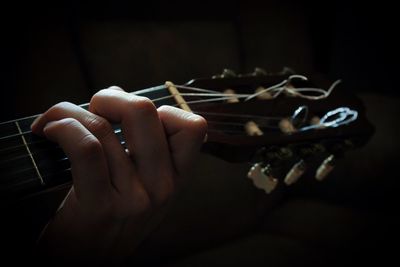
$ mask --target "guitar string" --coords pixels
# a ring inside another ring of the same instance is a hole
[[[334,110],[330,111],[321,119],[322,123],[325,127],[336,127],[335,124],[341,123],[345,124],[349,123],[357,118],[357,112],[345,107],[341,107]],[[28,170],[32,170],[35,168],[30,168],[26,169],[21,169],[17,171],[9,173],[11,176]],[[337,116],[335,115],[339,114],[339,117],[334,120],[328,121],[329,117],[333,116]],[[310,129],[315,128],[320,126],[316,125],[311,125],[313,126],[309,126],[303,127]],[[39,166],[43,170],[44,170],[43,165],[45,164],[40,164]],[[125,142],[123,140],[121,144],[122,146]],[[61,160],[62,162],[65,158],[67,161],[66,157]],[[302,127],[299,131],[303,131]],[[220,132],[226,132],[221,130]],[[119,132],[120,135],[123,132]],[[344,112],[348,112],[347,114]]]
[[[243,123],[227,122],[221,122],[217,121],[207,120],[208,125],[217,125],[238,126],[242,127],[246,124]],[[38,155],[38,154],[48,152],[54,149],[59,148],[59,146],[53,146],[49,148],[33,148],[34,152],[35,153],[32,153],[33,156]],[[22,154],[24,155],[21,155],[1,161],[0,166],[11,162],[17,160],[28,157],[30,156],[25,153]],[[208,132],[213,131],[218,131],[232,133],[243,133],[243,131],[237,130],[236,131],[225,129],[221,130],[211,129],[213,128],[209,129],[208,128]],[[30,145],[45,144],[48,140],[44,138],[41,138],[42,139],[32,142],[26,144]],[[25,148],[25,145],[15,145],[17,146],[10,147],[3,149],[0,150],[0,154],[8,150],[20,148]],[[274,127],[260,123],[259,122],[259,126],[260,126],[264,129],[276,129],[276,127]],[[118,137],[122,137],[122,134],[118,135],[121,131],[121,129],[117,129],[113,131],[117,136]],[[30,132],[26,132],[26,134],[32,133]],[[50,144],[56,144],[54,143],[47,143]]]
[[[229,117],[238,118],[249,119],[270,120],[279,120],[283,118],[284,117],[268,116],[253,115],[247,114],[240,114],[222,113],[198,111],[194,110],[194,114],[202,115],[206,115],[222,117]],[[29,130],[28,131],[24,131],[20,133],[6,136],[0,138],[0,141],[11,138],[15,137],[19,137],[22,135],[26,135],[32,133],[32,132],[33,131]],[[0,148],[0,153],[10,149],[22,147],[26,147],[23,145],[17,145],[15,146],[9,147],[1,149]],[[40,140],[26,143],[29,145],[36,144],[44,141],[42,139]],[[220,123],[221,124],[226,124],[223,122],[214,122],[214,124]],[[119,130],[121,129],[115,129],[117,130],[115,131]],[[244,122],[243,125],[245,124]]]
[[[209,120],[206,121],[210,124],[224,125],[239,126],[243,126],[244,124],[245,123],[225,122],[221,122]],[[37,155],[41,153],[47,152],[53,149],[58,148],[59,148],[59,146],[51,146],[53,147],[40,149],[36,148],[33,148],[34,153],[31,154],[33,155]],[[219,131],[217,132],[239,133],[243,133],[243,131],[237,130],[236,131],[224,129],[219,130],[217,129],[210,128],[209,127],[208,132],[214,132]],[[5,160],[1,162],[2,164],[12,162],[10,161],[21,159],[27,157],[27,156],[24,152],[24,155],[18,156]],[[35,142],[31,142],[27,144],[31,145],[44,144],[49,141],[45,138],[41,138],[41,139]],[[13,148],[25,148],[25,146],[23,145],[20,145],[12,147],[0,150],[0,152],[5,152],[3,151],[9,150]],[[121,129],[115,129],[114,132],[117,136],[117,137],[121,138],[122,137],[122,133]],[[260,123],[259,125],[264,129],[273,129],[276,127],[272,127],[266,124],[264,124]],[[26,132],[26,134],[32,133],[30,132]],[[53,145],[53,143],[49,143],[47,144],[52,144]]]
[[[281,82],[276,85],[273,85],[264,89],[264,91],[258,92],[251,94],[247,94],[247,96],[252,98],[257,96],[261,94],[265,91],[272,89],[278,89],[277,87],[281,86],[282,84],[286,84],[286,86],[280,87],[279,90],[280,92],[285,91],[289,91],[290,92],[294,90],[302,91],[307,90],[305,91],[316,92],[321,93],[321,97],[328,97],[332,91],[341,80],[338,80],[332,84],[330,88],[327,91],[323,89],[317,88],[296,88],[290,87],[291,81],[297,78],[304,80],[308,80],[308,78],[302,75],[291,75],[289,78]],[[156,86],[131,92],[131,94],[141,95],[142,94],[150,93],[158,91],[167,89],[166,85],[160,85]],[[179,89],[184,89],[188,90],[201,92],[208,93],[220,94],[221,92],[219,91],[201,88],[184,85],[175,85]],[[4,121],[6,122],[0,122],[0,126],[4,124],[13,123],[16,121],[20,121],[33,118],[39,116],[40,114],[30,116],[14,120]],[[86,103],[78,106],[84,107],[88,107],[90,103]],[[298,97],[308,97],[303,94],[299,94]],[[169,95],[168,98],[174,97],[176,95]],[[163,97],[159,99],[165,99]]]
[[[176,87],[180,89],[185,89],[197,91],[210,92],[217,92],[219,93],[212,93],[208,94],[204,93],[200,94],[192,93],[180,93],[180,95],[197,96],[210,96],[210,97],[223,95],[224,97],[209,99],[189,101],[185,102],[188,104],[202,103],[206,103],[216,101],[226,100],[234,98],[246,98],[245,101],[249,101],[249,97],[257,96],[261,93],[259,92],[252,94],[221,94],[220,92],[200,88],[185,86],[177,85]],[[276,85],[266,88],[263,92],[270,89],[275,89],[279,90],[279,93],[285,91],[290,90],[290,92],[303,91],[309,91],[320,92],[321,94],[318,99],[328,97],[332,91],[340,81],[340,79],[332,84],[328,91],[322,89],[314,88],[296,88],[276,87]],[[132,92],[132,94],[141,94],[144,92],[153,92],[167,88],[164,86],[159,86]],[[30,131],[26,131],[18,134],[9,135],[4,137],[0,137],[0,141],[9,138],[24,135],[22,134],[30,133]],[[170,94],[170,95],[152,100],[154,103],[163,100],[175,97],[178,94]],[[17,121],[21,121],[33,118],[41,115],[35,115],[16,120],[12,120],[7,122],[0,123],[0,125],[3,124]],[[300,93],[298,93],[298,96],[303,97],[311,97]],[[81,107],[85,107],[90,104],[82,104]],[[242,116],[244,115],[238,114],[234,116],[238,117]],[[174,104],[175,108],[181,104]],[[283,81],[287,84],[287,80]],[[277,95],[272,96],[275,98]]]
[[[35,169],[31,167],[29,167],[24,169],[19,169],[16,171],[14,171],[6,173],[4,173],[8,175],[8,177],[3,175],[1,180],[7,180],[3,178],[5,177],[9,179],[11,179],[9,177],[15,176],[22,173],[32,171],[36,170]],[[46,163],[39,163],[37,166],[47,175],[42,175],[42,179],[53,175],[62,171],[70,169],[70,168],[59,170],[61,171],[57,170],[56,172],[47,172],[49,171],[45,169]],[[58,164],[62,164],[62,162],[70,160],[64,155],[64,157],[59,159],[54,162],[53,163],[52,168],[53,166]],[[52,150],[57,150],[55,149],[62,151],[61,147],[57,145],[55,145],[55,146],[49,149],[41,151],[41,153]],[[37,180],[37,175],[35,178],[29,179],[29,181],[33,181]],[[221,132],[221,131],[212,129],[211,132]],[[241,134],[241,131],[229,131],[228,129],[228,132],[240,132]],[[122,141],[121,143],[122,147],[125,143],[125,141]],[[13,179],[17,179],[19,177],[17,177]],[[224,132],[226,132],[227,131],[222,131]]]
[[[53,171],[54,172],[50,172],[46,171],[46,175],[42,176],[47,179],[48,177],[55,176],[55,175],[70,169],[70,167],[66,169],[65,168]],[[67,159],[69,158],[65,157],[57,161],[62,164],[62,162],[69,160]],[[40,164],[39,167],[40,168],[43,170],[45,170],[46,166],[46,164]],[[9,173],[9,175],[14,175],[14,176],[19,173],[13,172],[15,173]],[[37,180],[37,177],[30,179],[31,181],[33,180]],[[122,145],[125,143],[123,142],[120,144]],[[30,171],[25,169],[24,171],[28,171]],[[33,170],[33,168],[29,168],[32,170]],[[227,131],[222,131],[224,132],[226,132]],[[217,131],[220,132],[222,132],[221,131]],[[22,172],[24,172],[23,171],[19,171]],[[211,131],[213,131],[212,129]],[[59,149],[61,149],[60,147]],[[10,188],[12,188],[11,186]],[[54,165],[53,166],[54,168]]]
[[[214,96],[212,97],[224,95],[225,96],[221,98],[217,98],[217,99],[218,100],[223,100],[228,99],[234,96],[240,98],[249,96],[249,94],[231,94],[233,95],[227,94],[222,94],[218,92],[219,93],[212,93],[211,95],[208,93],[197,94],[189,93],[182,93],[182,95],[195,96]],[[134,92],[137,94],[142,93],[146,91],[148,92],[163,89],[165,89],[165,86],[158,86],[160,87],[155,87]],[[197,88],[185,86],[182,86],[182,88],[196,91],[211,92],[216,92],[218,91],[206,90],[201,88]],[[207,99],[205,100],[193,101],[189,101],[189,103],[196,103],[207,102],[211,101]],[[315,90],[319,90],[321,89],[309,88],[304,88],[306,89],[301,88],[297,88],[297,90],[308,90],[306,91]],[[168,98],[166,97],[161,97],[163,98],[155,99],[154,102],[160,100]],[[237,123],[233,125],[242,125],[244,124]],[[30,133],[30,131],[28,131],[23,133],[23,134]],[[228,125],[230,124],[225,122],[224,125]],[[331,86],[330,92],[334,86]],[[216,99],[210,99],[214,102]],[[217,122],[212,122],[213,124],[217,124]],[[277,86],[273,86],[275,87],[271,89],[277,88]],[[175,97],[172,95],[167,97]],[[220,116],[224,114],[218,114]],[[255,116],[251,116],[249,117],[253,117]],[[231,125],[234,123],[230,123]],[[247,115],[244,116],[248,117]],[[33,117],[35,116],[30,116]]]
[[[246,115],[239,115],[241,117],[245,117],[254,119],[256,118],[273,120],[271,119],[277,119],[279,120],[283,118],[281,117],[268,117],[264,116]],[[231,116],[238,117],[238,115],[229,114],[217,113],[203,112],[199,112],[196,114],[206,114],[216,116]],[[237,123],[217,122],[213,121],[212,124],[229,125],[235,125],[244,126],[244,122],[243,124]],[[144,91],[157,90],[164,88],[162,87],[158,87],[147,89],[142,90],[142,92]],[[14,148],[22,147],[22,145],[18,146],[16,146],[0,150],[0,152]],[[200,91],[209,91],[211,90],[206,90],[199,88],[191,88],[192,89]],[[32,142],[28,144],[33,144],[42,142],[44,141],[39,141],[37,142]],[[31,132],[32,131],[27,131],[20,134],[27,134]],[[279,127],[277,127],[268,127],[271,129],[275,129]],[[331,86],[330,91],[331,91],[334,86]],[[161,99],[156,99],[153,101],[158,101]],[[203,96],[209,94],[200,94]],[[185,88],[189,88],[190,87],[185,86]],[[196,94],[189,94],[192,95],[198,95]],[[310,130],[313,127],[309,127]],[[18,135],[14,135],[12,136],[16,136]]]

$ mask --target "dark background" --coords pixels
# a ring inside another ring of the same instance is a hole
[[[279,71],[284,66],[288,66],[300,73],[322,73],[331,79],[342,78],[347,90],[372,92],[399,95],[395,85],[398,50],[395,8],[384,1],[359,3],[354,1],[336,1],[301,4],[296,1],[242,1],[163,3],[148,1],[139,4],[134,1],[115,1],[104,3],[82,3],[72,1],[62,5],[42,4],[14,6],[2,8],[1,31],[1,87],[2,93],[1,120],[43,112],[48,106],[65,99],[79,103],[87,102],[92,94],[102,88],[115,84],[130,90],[161,84],[167,79],[179,82],[184,82],[195,77],[211,76],[226,67],[240,73],[252,71],[256,65],[270,71]]]
[[[1,99],[1,121],[41,113],[59,101],[71,101],[77,104],[88,102],[97,90],[116,84],[129,91],[161,84],[168,79],[180,84],[197,77],[208,77],[221,72],[224,67],[240,73],[250,72],[258,66],[274,73],[287,66],[302,74],[323,76],[330,80],[343,79],[340,89],[357,94],[365,102],[368,117],[376,128],[376,133],[366,148],[349,155],[331,180],[320,187],[313,186],[314,191],[298,186],[289,199],[267,216],[256,216],[270,199],[240,180],[229,180],[229,190],[224,186],[230,176],[245,176],[248,166],[230,165],[213,158],[203,158],[196,168],[197,176],[182,197],[182,204],[174,209],[164,228],[139,251],[143,253],[136,260],[142,263],[173,263],[179,266],[198,264],[220,263],[286,266],[352,265],[371,262],[383,264],[391,261],[398,246],[390,244],[398,239],[398,218],[396,168],[398,164],[398,136],[399,92],[397,86],[398,33],[396,8],[385,2],[327,1],[300,3],[296,1],[242,1],[166,3],[112,1],[104,3],[70,1],[66,4],[39,4],[4,6],[1,10],[0,77]],[[176,230],[177,225],[193,225],[191,230],[182,233]],[[38,205],[46,203],[40,200]]]

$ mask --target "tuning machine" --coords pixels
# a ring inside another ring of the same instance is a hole
[[[347,151],[354,148],[355,144],[351,141],[353,140],[346,139],[346,140],[341,141],[331,145],[330,146],[328,150],[331,154],[326,158],[325,158],[318,168],[315,175],[316,180],[321,181],[325,179],[333,170],[335,167],[336,163],[339,158],[343,158],[346,151]]]
[[[306,170],[306,164],[304,160],[300,160],[295,164],[293,166],[289,171],[285,177],[284,182],[287,185],[291,185],[295,183],[304,173]]]
[[[334,169],[336,161],[334,155],[331,155],[325,159],[321,164],[317,170],[315,176],[316,180],[321,181],[325,179],[330,172]]]
[[[276,187],[278,183],[278,180],[273,176],[272,172],[272,168],[270,164],[264,165],[260,162],[261,163],[255,163],[250,169],[247,175],[249,179],[253,181],[254,186],[265,191],[268,194],[272,192]]]

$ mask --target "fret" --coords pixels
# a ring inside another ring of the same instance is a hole
[[[35,171],[38,177],[41,182],[42,185],[44,185],[43,177],[42,176],[38,168],[31,152],[24,135],[22,133],[21,127],[18,121],[15,121],[16,127],[17,125],[18,130],[21,135],[21,138],[25,146],[30,158],[35,169]]]
[[[31,130],[31,128],[30,127],[33,122],[39,115],[36,116],[28,117],[17,120],[19,127],[20,128],[22,133],[30,132]]]

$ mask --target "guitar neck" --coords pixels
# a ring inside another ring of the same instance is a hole
[[[62,150],[58,145],[32,133],[30,127],[32,123],[39,115],[32,116],[15,120],[4,122],[0,124],[0,172],[1,176],[0,185],[0,205],[5,205],[11,201],[19,200],[25,197],[55,189],[63,185],[71,184],[70,162]],[[163,105],[176,105],[173,97],[169,97],[170,93],[164,85],[133,92],[136,94],[147,97],[152,100],[157,107]],[[120,125],[114,123],[113,128],[115,133],[119,138],[122,145],[125,146],[125,142],[121,130]],[[84,104],[80,107],[87,109],[90,104]]]

